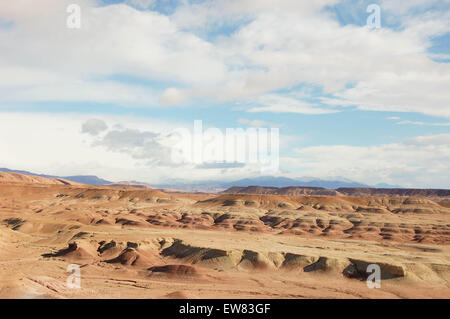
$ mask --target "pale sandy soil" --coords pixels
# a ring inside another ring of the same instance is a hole
[[[155,190],[106,188],[75,185],[11,183],[5,180],[0,186],[0,297],[5,298],[337,298],[450,298],[450,208],[426,198],[389,197],[325,197],[315,196],[170,194]],[[379,264],[382,272],[382,288],[369,290],[364,279],[366,266],[373,263]],[[66,286],[68,264],[81,264],[81,289],[72,289]]]

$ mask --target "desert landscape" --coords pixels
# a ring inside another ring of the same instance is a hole
[[[178,192],[129,183],[94,186],[59,179],[0,172],[0,298],[315,298],[450,298],[450,190],[406,190],[301,188],[238,187],[216,194]],[[369,289],[366,284],[368,264],[379,264],[381,271],[381,288]],[[68,268],[72,263],[81,266],[81,287],[74,289],[67,286]]]

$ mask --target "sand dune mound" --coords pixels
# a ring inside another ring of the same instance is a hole
[[[227,250],[199,247],[189,245],[180,240],[175,240],[173,244],[161,251],[161,255],[165,257],[171,257],[182,260],[191,264],[200,264],[204,266],[226,268],[235,266],[241,257],[241,253],[231,250],[227,251]]]
[[[116,222],[111,218],[101,218],[95,221],[96,226],[97,225],[112,225]]]
[[[242,194],[226,194],[224,195],[220,195],[216,197],[204,200],[199,201],[194,205],[201,207],[234,207],[238,208],[251,207],[255,207],[267,209],[274,209],[282,207],[298,207],[295,197],[282,196],[278,195],[264,195]]]
[[[305,195],[336,196],[340,194],[336,191],[320,187],[306,187],[292,186],[279,188],[275,187],[249,186],[247,187],[232,187],[220,193],[227,194],[260,194],[283,195],[292,196]]]
[[[308,235],[333,236],[345,236],[348,231],[354,227],[354,223],[343,217],[337,217],[318,214],[301,215],[290,212],[282,212],[272,211],[259,218],[267,226],[282,233],[288,234],[288,233],[302,235],[310,234]]]
[[[190,212],[181,213],[176,211],[165,211],[149,214],[146,218],[146,222],[150,224],[155,226],[175,228],[185,228],[206,229],[210,228],[214,223],[214,219],[213,214],[207,212],[203,212],[199,214],[194,213]]]
[[[214,216],[208,212],[204,212],[200,214],[199,215],[190,213],[183,213],[177,221],[177,223],[179,223],[183,225],[182,227],[189,225],[190,227],[202,229],[207,229],[211,227],[214,223]]]
[[[406,276],[406,270],[405,266],[394,263],[370,261],[343,257],[335,257],[313,256],[301,255],[290,253],[275,253],[277,252],[266,253],[244,250],[242,258],[238,266],[239,269],[266,270],[270,270],[281,269],[289,271],[299,271],[315,273],[315,272],[324,273],[332,272],[341,274],[346,277],[350,278],[365,279],[369,276],[371,272],[367,272],[369,265],[378,265],[380,268],[381,279],[392,279]]]
[[[116,224],[122,225],[124,227],[147,227],[149,226],[147,222],[138,218],[134,218],[130,217],[127,218],[123,217],[119,217],[121,218],[116,218],[115,223]]]
[[[177,221],[181,219],[182,218],[182,214],[178,212],[174,211],[166,211],[162,212],[156,212],[148,215],[145,221],[152,225],[156,226],[167,227],[179,227],[179,225],[177,225]]]
[[[303,268],[310,265],[316,263],[319,257],[312,256],[308,256],[291,253],[286,253],[284,256],[284,260],[281,266],[283,269],[290,270],[303,270]]]
[[[55,234],[61,231],[68,226],[64,224],[50,223],[46,223],[41,221],[25,220],[20,221],[15,224],[14,225],[10,224],[11,229],[22,233],[29,234],[40,234],[42,235]]]
[[[154,188],[148,185],[143,183],[133,182],[122,181],[122,182],[113,183],[105,185],[102,186],[107,187],[116,188],[127,189],[154,189]]]
[[[372,188],[338,188],[337,191],[345,195],[354,196],[408,196],[431,197],[450,197],[450,190],[446,189],[394,189]]]
[[[382,280],[387,279],[391,279],[401,277],[405,277],[406,273],[405,267],[401,265],[397,265],[393,263],[379,262],[372,262],[361,260],[353,259],[349,259],[351,264],[346,267],[342,272],[344,276],[351,278],[359,278],[366,279],[369,275],[368,269],[369,265],[377,265],[380,269],[380,277]]]
[[[8,218],[3,220],[3,224],[4,224],[9,227],[13,230],[18,230],[25,222],[26,221],[20,218]]]
[[[386,213],[409,213],[420,214],[443,213],[447,212],[445,207],[427,198],[415,197],[398,197],[394,198],[384,197],[374,197],[320,196],[289,196],[266,194],[261,195],[249,194],[225,194],[197,202],[195,206],[204,207],[256,208],[263,209],[293,209],[313,211],[340,212],[346,211],[349,212],[372,213],[379,214]]]
[[[324,257],[308,256],[299,255],[288,253],[285,257],[282,268],[289,270],[298,270],[302,269],[305,272],[317,272],[324,273],[331,272],[340,273],[347,278],[366,279],[373,271],[368,265],[375,265],[380,267],[380,276],[382,280],[402,277],[406,277],[406,270],[405,266],[394,263],[387,262],[371,261],[349,258]]]
[[[123,265],[134,266],[144,266],[144,267],[150,264],[152,264],[150,260],[147,258],[142,256],[136,249],[132,248],[127,248],[121,252],[118,256],[112,259],[104,261],[110,263],[119,263]]]
[[[350,261],[345,258],[339,259],[340,258],[320,257],[319,256],[318,260],[309,265],[304,267],[303,270],[305,272],[309,272],[320,271],[324,272],[331,271],[339,271],[349,266],[350,265]]]
[[[162,202],[163,201],[169,201],[170,199],[170,195],[161,191],[157,190],[120,190],[119,193],[120,199],[126,199],[130,200],[133,199],[142,201],[150,199]]]
[[[181,291],[174,291],[176,292],[169,293],[165,295],[160,297],[160,299],[193,299],[198,298],[198,297],[189,292]]]
[[[243,231],[260,232],[264,232],[268,230],[267,226],[260,220],[258,215],[253,213],[242,214],[238,213],[227,213],[225,214],[217,214],[214,219],[213,226],[215,228],[219,228],[232,230]]]
[[[79,192],[70,194],[77,199],[104,200],[129,200],[148,201],[160,199],[170,199],[169,195],[163,192],[156,190],[124,189],[106,188],[102,186],[98,186],[97,188],[79,189]]]
[[[256,207],[262,209],[307,209],[313,211],[341,211],[343,210],[354,211],[354,203],[341,197],[309,196],[295,196],[273,195],[238,194],[224,194],[216,197],[196,202],[196,206],[203,207],[234,207],[239,208],[250,207]]]
[[[172,278],[174,277],[181,278],[195,278],[197,279],[202,277],[202,272],[195,267],[188,265],[179,264],[173,265],[155,266],[148,268],[149,276],[156,276]]]
[[[450,208],[450,201],[442,201],[437,203],[439,204],[439,205],[446,208]]]
[[[223,269],[238,267],[239,269],[248,270],[260,270],[273,269],[279,267],[283,262],[283,257],[281,253],[265,253],[248,250],[226,250],[203,247],[198,247],[187,244],[180,240],[175,240],[173,244],[161,251],[161,255],[165,257],[170,257],[181,260],[185,263],[194,264],[204,267],[211,267]]]
[[[58,251],[53,253],[43,254],[42,256],[46,258],[55,257],[61,257],[64,259],[79,261],[86,261],[96,259],[97,256],[95,251],[89,244],[82,242],[70,242],[67,248],[64,248]]]
[[[393,262],[379,261],[374,261],[343,257],[333,257],[313,255],[304,255],[292,253],[276,252],[264,252],[245,249],[228,251],[213,248],[199,247],[189,245],[179,240],[175,240],[170,246],[162,250],[161,255],[165,257],[171,257],[183,262],[183,265],[170,265],[154,267],[150,269],[153,272],[158,272],[170,274],[180,272],[182,275],[184,271],[188,272],[192,270],[185,265],[186,263],[203,267],[213,266],[223,269],[232,268],[245,271],[271,271],[278,270],[308,272],[309,273],[331,273],[349,278],[365,279],[369,274],[367,271],[369,265],[375,264],[380,267],[381,275],[381,279],[392,279],[406,276],[406,269],[404,265],[397,264]]]
[[[238,269],[253,270],[265,270],[274,269],[278,267],[283,262],[283,258],[282,254],[278,253],[270,253],[266,254],[259,252],[248,250],[244,250],[242,253],[242,257],[238,265]]]
[[[106,263],[119,264],[126,266],[133,266],[139,268],[146,268],[150,267],[156,263],[161,262],[162,258],[160,257],[159,252],[155,247],[142,246],[138,243],[134,242],[120,243],[113,241],[107,242],[101,241],[97,250]]]
[[[107,260],[111,260],[118,257],[123,251],[128,246],[122,243],[118,243],[114,240],[108,241],[103,240],[98,243],[97,253],[99,254],[102,259]]]

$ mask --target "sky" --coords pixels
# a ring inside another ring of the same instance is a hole
[[[95,175],[114,181],[134,180],[155,184],[183,181],[231,180],[262,175],[258,165],[200,165],[193,163],[174,164],[171,158],[172,132],[179,128],[192,129],[195,120],[201,120],[204,128],[279,128],[279,170],[273,175],[290,177],[345,178],[371,185],[386,183],[405,187],[450,188],[450,0],[374,1],[352,0],[225,0],[113,0],[16,0],[0,2],[0,167],[64,176],[73,175]],[[373,4],[380,6],[381,28],[370,28],[366,22],[373,12],[366,9]],[[75,11],[67,10],[72,3],[80,7],[80,28],[69,28],[67,22]]]

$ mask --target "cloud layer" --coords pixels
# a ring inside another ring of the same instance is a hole
[[[194,98],[206,99],[213,106],[215,102],[238,101],[248,106],[250,112],[261,112],[318,114],[332,112],[346,106],[354,106],[363,110],[413,112],[450,118],[450,65],[433,61],[427,53],[432,38],[450,31],[450,11],[425,11],[421,14],[409,15],[401,21],[402,27],[397,30],[386,28],[372,30],[363,26],[341,25],[331,13],[323,9],[337,4],[337,0],[304,1],[288,0],[278,1],[226,0],[185,2],[168,15],[140,8],[153,8],[153,1],[136,1],[104,6],[92,0],[79,0],[82,10],[82,29],[68,29],[65,24],[67,16],[65,8],[72,1],[46,0],[38,6],[26,0],[3,3],[0,9],[0,19],[11,22],[12,27],[0,27],[1,72],[0,77],[0,101],[88,101],[130,106],[152,107],[187,103]],[[412,1],[407,4],[384,0],[382,4],[383,12],[398,13],[424,5],[424,1]],[[298,85],[312,84],[321,89],[321,94],[307,97],[292,97]],[[136,81],[132,83],[120,79],[121,74],[159,84],[155,86]]]
[[[92,174],[115,181],[126,180],[136,180],[153,183],[165,183],[170,180],[214,180],[221,179],[230,180],[261,174],[259,165],[210,164],[200,165],[189,163],[175,166],[170,157],[171,148],[170,133],[178,127],[171,124],[130,117],[104,116],[93,119],[88,115],[70,115],[0,113],[0,147],[3,151],[0,162],[0,167],[8,167],[14,169],[25,169],[37,172],[57,175]],[[345,145],[329,145],[295,148],[292,155],[282,155],[280,159],[282,169],[279,173],[290,177],[309,176],[324,178],[335,176],[345,176],[354,180],[372,185],[383,182],[410,187],[450,188],[450,134],[440,134],[414,137],[397,143],[383,144],[369,147]],[[289,136],[282,136],[280,140],[289,139],[289,145],[293,145],[298,139],[291,141]],[[192,129],[192,123],[183,123],[180,127]]]
[[[327,146],[318,146],[296,149],[296,157],[285,159],[287,165],[306,171],[313,176],[325,177],[330,176],[345,176],[371,184],[376,184],[382,181],[393,184],[399,184],[405,187],[424,187],[449,188],[450,156],[450,134],[442,134],[440,135],[420,136],[400,142],[369,147],[363,147],[343,145]]]

